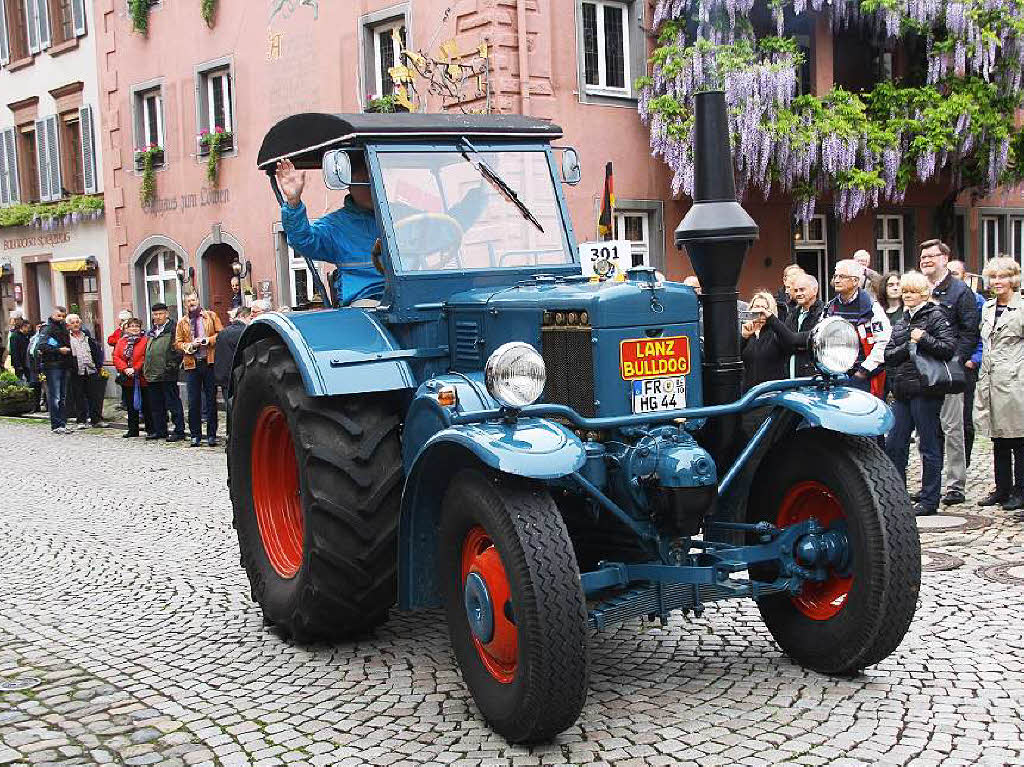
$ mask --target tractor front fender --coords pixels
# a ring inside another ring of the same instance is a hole
[[[433,435],[420,450],[407,474],[402,503],[399,532],[399,605],[402,610],[440,606],[440,593],[436,572],[437,535],[442,502],[449,483],[463,468],[485,466],[504,473],[537,480],[550,480],[578,471],[585,461],[585,450],[581,441],[570,431],[559,424],[541,419],[521,419],[515,423],[491,422],[446,428]]]
[[[836,386],[828,388],[808,387],[779,392],[757,399],[757,406],[779,407],[798,413],[808,425],[855,436],[880,436],[889,431],[894,424],[894,417],[884,401],[867,392],[847,386]]]
[[[415,379],[406,360],[416,355],[415,351],[402,350],[388,331],[369,313],[363,309],[349,307],[340,309],[282,314],[270,313],[261,314],[243,331],[231,367],[240,364],[243,349],[261,339],[271,337],[280,339],[288,348],[299,369],[307,394],[313,397],[415,389]]]

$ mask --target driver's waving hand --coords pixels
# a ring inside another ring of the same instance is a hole
[[[335,264],[339,268],[334,288],[342,306],[358,300],[380,300],[384,286],[384,276],[374,267],[371,253],[380,233],[374,211],[365,160],[361,154],[352,153],[352,180],[356,184],[348,188],[348,194],[341,209],[328,213],[311,224],[301,197],[305,182],[305,173],[296,169],[290,160],[283,160],[276,165],[276,178],[285,203],[282,207],[282,224],[288,242],[295,250],[312,259]]]

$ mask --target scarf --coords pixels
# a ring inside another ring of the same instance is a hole
[[[202,311],[201,307],[198,307],[194,310],[190,310],[188,313],[192,329],[193,339],[197,339],[201,336],[200,324],[202,321]]]
[[[123,352],[123,356],[129,367],[132,367],[133,352],[135,347],[142,336],[141,334],[133,336],[127,334],[122,337],[126,340]]]

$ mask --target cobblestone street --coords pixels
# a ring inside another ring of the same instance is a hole
[[[836,679],[805,671],[780,654],[751,602],[718,604],[693,622],[675,615],[668,627],[636,620],[592,636],[593,670],[588,701],[578,724],[544,747],[511,747],[480,720],[454,663],[441,613],[395,614],[367,641],[310,647],[290,646],[264,627],[241,567],[230,515],[223,450],[124,440],[115,429],[55,437],[43,426],[0,419],[0,723],[0,764],[223,765],[433,764],[801,765],[1022,765],[1024,757],[1024,515],[973,505],[990,490],[991,460],[988,443],[980,441],[968,481],[969,503],[921,525],[925,562],[921,600],[912,630],[896,654],[858,678]]]

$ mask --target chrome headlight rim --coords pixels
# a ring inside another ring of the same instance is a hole
[[[485,385],[490,396],[506,407],[518,409],[535,403],[541,396],[546,385],[546,366],[540,353],[530,344],[519,340],[500,345],[488,358],[484,370]],[[524,372],[517,376],[511,367],[515,365],[525,366]],[[533,376],[526,374],[532,369]]]
[[[809,341],[809,351],[816,367],[826,376],[833,377],[844,375],[854,366],[860,351],[860,340],[854,327],[849,321],[840,317],[830,317],[822,319],[812,330]],[[841,370],[837,364],[829,364],[829,360],[837,351],[836,346],[841,344],[846,348],[839,348],[838,352],[848,351],[848,355],[839,358],[839,363],[845,365]]]

